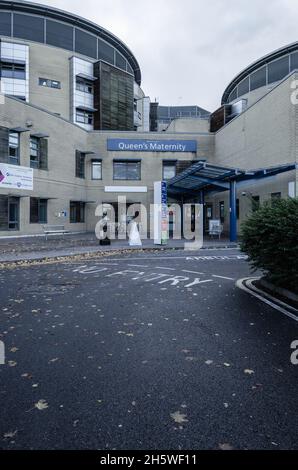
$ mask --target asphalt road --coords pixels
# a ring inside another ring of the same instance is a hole
[[[0,270],[0,338],[6,347],[6,365],[0,365],[0,448],[5,449],[176,449],[298,449],[297,392],[298,367],[290,363],[290,344],[298,338],[298,323],[235,287],[235,281],[250,274],[247,263],[236,249],[190,253],[177,251],[160,253],[138,253],[88,261],[62,262]]]

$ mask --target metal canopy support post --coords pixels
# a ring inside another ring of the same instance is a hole
[[[230,241],[233,242],[237,241],[237,214],[236,203],[237,193],[236,189],[237,189],[236,181],[232,180],[231,182],[230,180]]]

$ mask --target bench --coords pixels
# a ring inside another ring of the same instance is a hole
[[[62,225],[44,225],[43,228],[44,233],[46,236],[46,241],[49,235],[64,235],[70,232],[64,229],[66,228]]]

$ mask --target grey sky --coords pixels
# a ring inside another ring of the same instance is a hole
[[[237,73],[258,58],[280,47],[298,40],[297,22],[298,16],[298,0],[147,0],[39,0],[39,2],[76,13],[101,25],[123,40],[130,48],[139,62],[142,72],[142,88],[153,101],[156,97],[161,104],[197,104],[211,111],[219,106],[222,93],[229,82]]]

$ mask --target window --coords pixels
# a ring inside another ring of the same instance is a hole
[[[73,51],[73,27],[69,26],[65,24],[48,19],[46,22],[46,43],[55,46],[63,48],[69,50]]]
[[[219,204],[220,219],[221,223],[224,223],[225,217],[225,206],[224,201],[221,201]]]
[[[76,83],[76,90],[86,93],[93,94],[93,83],[87,80],[77,78]]]
[[[0,195],[0,231],[15,230],[19,230],[19,198],[10,196]]]
[[[94,180],[101,180],[102,178],[102,161],[100,160],[92,160],[91,163],[91,179]]]
[[[70,223],[84,223],[85,219],[85,203],[83,202],[70,201]]]
[[[165,162],[164,160],[163,165],[163,172],[162,179],[165,180],[169,180],[175,177],[176,175],[176,161],[172,162],[169,161]]]
[[[231,102],[235,100],[238,97],[237,88],[236,86],[233,91],[231,93],[229,97],[229,102]]]
[[[5,12],[1,12],[0,19],[0,35],[3,36],[11,36],[11,13]]]
[[[97,58],[97,38],[94,36],[83,31],[79,29],[75,28],[75,51],[79,53],[90,57]]]
[[[126,60],[122,57],[124,56],[120,55],[116,50],[116,66],[124,70],[126,70]]]
[[[291,54],[291,61],[290,70],[292,71],[298,69],[298,52],[294,52],[296,53]]]
[[[36,137],[31,137],[30,140],[30,167],[33,168],[39,168],[39,158],[40,152],[39,139],[35,138]]]
[[[92,125],[93,125],[94,119],[93,113],[91,112],[79,109],[77,109],[76,112],[76,122],[83,124]]]
[[[22,79],[25,80],[26,76],[26,68],[25,63],[19,63],[1,61],[1,77],[6,78]]]
[[[19,135],[18,133],[10,132],[9,135],[9,164],[19,165],[20,161],[19,160]]]
[[[8,200],[8,229],[11,230],[19,230],[19,198],[15,197],[9,197]]]
[[[114,160],[113,165],[113,176],[114,180],[140,180],[141,178],[141,161],[124,161]]]
[[[101,59],[108,62],[112,64],[114,64],[114,48],[112,47],[108,44],[100,39],[98,39],[98,57],[99,61]]]
[[[43,43],[44,41],[44,18],[36,16],[26,15],[14,13],[14,23],[13,36],[19,38],[31,40]]]
[[[249,91],[249,77],[248,77],[242,81],[238,86],[238,97],[240,97],[248,93]]]
[[[30,201],[30,223],[33,224],[37,223],[36,224],[40,223],[46,224],[47,222],[47,199],[33,198],[31,196]]]
[[[268,64],[268,83],[273,83],[282,79],[289,73],[289,56],[287,56]]]
[[[61,83],[60,81],[52,80],[44,78],[39,78],[39,85],[45,87],[57,89],[61,89]]]
[[[36,169],[47,170],[48,166],[48,146],[47,139],[45,138],[40,138],[32,136],[30,138],[30,167]]]
[[[81,178],[84,179],[85,177],[85,154],[79,151],[76,151],[75,166],[75,175],[77,178]]]
[[[250,90],[252,91],[256,89],[266,85],[267,80],[266,79],[266,66],[261,68],[255,72],[251,74],[250,79]]]

